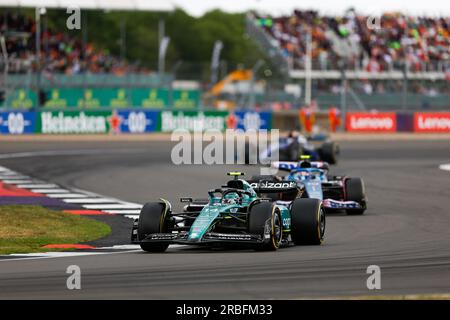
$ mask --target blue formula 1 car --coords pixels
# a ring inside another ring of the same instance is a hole
[[[332,164],[337,164],[340,152],[340,147],[336,142],[332,141],[326,136],[322,135],[306,136],[294,131],[289,133],[286,137],[280,137],[278,143],[270,146],[266,149],[261,150],[257,150],[257,147],[247,143],[246,145],[245,164],[257,163],[251,160],[262,161],[269,159],[276,152],[278,152],[279,161],[297,161],[301,155],[309,155],[313,161],[323,161]],[[252,159],[250,154],[255,154],[258,159]]]
[[[363,179],[344,176],[332,176],[328,175],[329,167],[326,162],[315,162],[309,161],[309,156],[303,155],[300,162],[275,162],[270,166],[290,173],[284,177],[272,176],[256,176],[251,179],[275,181],[294,181],[298,183],[302,191],[302,197],[311,198],[322,200],[323,208],[327,211],[345,210],[348,214],[359,215],[363,214],[367,207],[367,200]]]
[[[225,186],[208,192],[208,200],[194,200],[190,198],[181,198],[181,201],[187,203],[181,213],[173,213],[171,204],[165,200],[145,204],[141,211],[139,218],[134,222],[131,239],[132,243],[139,244],[144,251],[151,252],[164,252],[170,244],[207,245],[225,246],[230,244],[248,246],[262,250],[276,250],[280,247],[292,244],[299,245],[318,245],[322,243],[325,231],[325,215],[322,208],[322,201],[317,199],[306,199],[298,198],[301,194],[296,182],[290,181],[273,182],[267,181],[246,181],[239,178],[243,173],[228,173],[235,178],[227,182]]]

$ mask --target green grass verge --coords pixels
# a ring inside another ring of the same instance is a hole
[[[61,251],[57,249],[47,249],[41,247],[48,244],[71,244],[95,240],[111,233],[110,227],[106,224],[84,217],[59,211],[54,211],[38,206],[16,205],[12,206],[0,206],[0,254],[23,253],[50,251]]]

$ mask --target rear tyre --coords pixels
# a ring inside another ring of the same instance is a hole
[[[274,251],[278,249],[281,243],[282,237],[282,226],[280,214],[272,202],[263,202],[252,206],[248,214],[249,224],[249,233],[261,235],[265,241],[264,244],[259,245],[254,249],[258,250],[269,251]],[[266,235],[268,230],[269,238],[265,238]]]
[[[365,190],[364,181],[360,178],[348,178],[345,180],[346,196],[346,201],[353,201],[357,202],[363,206],[363,209],[350,209],[346,210],[347,214],[352,215],[361,215],[364,213],[366,204]]]
[[[289,147],[288,156],[288,161],[298,161],[300,156],[301,154],[302,156],[302,152],[300,144],[297,142],[296,142]]]
[[[319,150],[319,154],[322,161],[328,162],[330,164],[336,164],[338,161],[339,150],[339,146],[334,142],[325,142],[323,144]]]
[[[151,203],[146,203],[142,209],[139,216],[138,225],[138,239],[144,239],[148,234],[157,233],[162,233],[167,230],[166,221],[166,211],[165,204],[158,202],[153,202]],[[140,245],[143,250],[149,252],[164,252],[168,248],[169,244],[157,243],[141,243]]]
[[[323,243],[325,231],[325,215],[320,200],[306,198],[308,199],[296,199],[291,206],[291,233],[293,241],[297,245],[319,245]]]

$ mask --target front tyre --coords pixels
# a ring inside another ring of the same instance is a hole
[[[264,243],[256,247],[257,250],[272,251],[277,250],[280,246],[282,238],[282,226],[280,214],[275,205],[270,202],[262,202],[252,206],[248,214],[249,224],[249,233],[261,235],[264,239]]]
[[[155,233],[161,233],[166,232],[167,228],[166,217],[167,212],[165,203],[155,202],[150,203],[146,203],[141,210],[138,222],[138,239],[141,240],[145,239],[147,235]],[[141,242],[140,245],[143,250],[149,252],[162,252],[166,251],[169,245],[161,243]]]
[[[328,162],[330,164],[335,164],[338,162],[338,158],[340,151],[339,146],[334,142],[329,141],[324,143],[323,144],[319,150],[319,154],[322,161]]]
[[[360,178],[347,178],[345,181],[345,191],[347,201],[354,201],[360,204],[364,208],[360,209],[350,209],[346,210],[347,214],[352,215],[362,215],[366,208],[366,203],[365,188],[363,180]]]
[[[319,245],[323,243],[326,221],[324,212],[322,206],[321,201],[317,199],[302,198],[294,200],[291,207],[291,233],[293,241],[296,245]]]

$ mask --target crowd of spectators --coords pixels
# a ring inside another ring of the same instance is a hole
[[[38,67],[44,72],[50,73],[75,74],[86,72],[95,73],[110,73],[121,75],[129,72],[142,73],[149,72],[146,69],[129,63],[110,54],[107,50],[99,48],[95,48],[92,43],[87,42],[85,43],[78,37],[72,36],[65,30],[61,31],[57,31],[41,26],[41,46],[39,63],[36,52],[36,24],[33,18],[14,12],[2,12],[0,15],[0,35],[4,36],[9,63],[9,73],[26,73],[30,71],[36,71]]]
[[[446,71],[450,66],[450,17],[433,18],[409,16],[399,13],[386,13],[377,18],[358,14],[354,9],[348,9],[342,17],[324,16],[315,11],[294,11],[292,15],[279,17],[257,16],[259,20],[264,19],[262,26],[272,38],[276,39],[279,47],[285,56],[294,68],[304,68],[306,59],[306,38],[309,33],[312,37],[312,52],[313,68],[318,69],[337,69],[343,66],[350,69],[358,69],[376,72],[404,68],[406,62],[406,67],[413,71]]]

